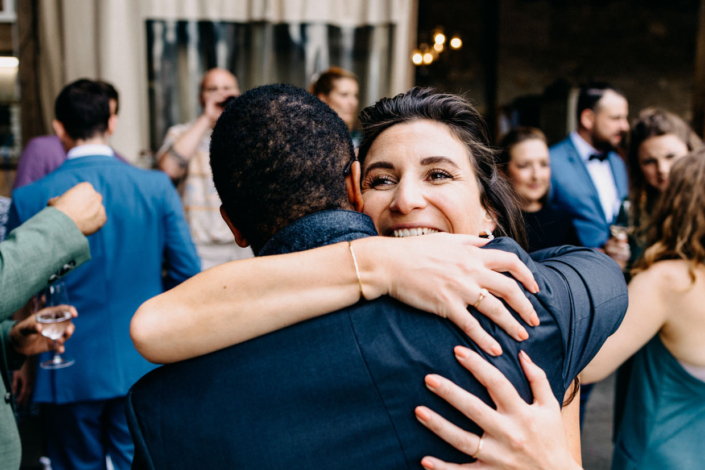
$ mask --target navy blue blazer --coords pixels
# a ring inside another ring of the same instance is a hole
[[[9,223],[11,229],[19,225],[44,208],[50,198],[60,195],[77,183],[87,181],[102,195],[108,219],[101,230],[88,237],[92,259],[63,277],[71,302],[80,314],[74,321],[77,330],[66,346],[66,355],[76,359],[74,366],[57,371],[38,370],[34,397],[35,401],[61,404],[92,400],[102,400],[125,396],[132,385],[141,377],[155,367],[139,355],[130,339],[129,328],[132,315],[144,301],[163,292],[162,270],[166,270],[167,282],[172,285],[183,281],[200,271],[200,264],[185,221],[181,202],[169,178],[162,172],[145,170],[130,166],[112,157],[96,155],[68,160],[56,170],[39,181],[14,191]]]
[[[601,204],[597,190],[583,161],[569,136],[550,149],[551,179],[551,202],[558,208],[571,213],[580,242],[586,247],[602,247],[610,235],[609,226]],[[628,192],[628,184],[626,167],[624,162],[620,156],[614,152],[610,152],[608,158],[615,180],[618,196],[620,200],[624,199]]]
[[[134,469],[244,468],[273,469],[314,468],[356,469],[363,468],[419,468],[423,455],[432,455],[458,463],[471,460],[432,434],[415,419],[414,406],[427,405],[465,428],[477,432],[479,428],[424,387],[424,375],[438,372],[490,403],[486,390],[454,358],[453,347],[461,344],[478,352],[502,370],[527,401],[532,395],[518,361],[518,350],[523,349],[546,371],[556,397],[561,401],[568,386],[620,323],[627,306],[627,289],[619,267],[606,256],[589,249],[568,247],[537,252],[537,263],[512,240],[504,238],[492,241],[488,247],[517,253],[533,272],[542,292],[529,296],[541,320],[541,326],[529,330],[530,339],[518,344],[485,317],[472,310],[484,328],[497,338],[505,354],[491,359],[449,321],[417,310],[386,297],[355,305],[211,354],[156,369],[138,382],[127,396],[128,421],[136,446]],[[345,211],[330,211],[303,218],[281,231],[262,249],[262,254],[284,253],[374,235],[374,225],[366,215]]]

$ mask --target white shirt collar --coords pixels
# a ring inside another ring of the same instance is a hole
[[[89,144],[75,147],[68,151],[67,155],[67,159],[71,160],[72,159],[88,156],[100,155],[109,156],[114,156],[114,152],[110,146],[99,144]]]
[[[570,137],[580,156],[583,161],[587,164],[589,160],[592,155],[601,153],[583,139],[575,130],[570,133]]]

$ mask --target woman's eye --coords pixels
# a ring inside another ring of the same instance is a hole
[[[442,181],[448,179],[452,179],[452,175],[446,171],[438,169],[434,169],[429,172],[428,179],[435,182]]]
[[[395,183],[394,179],[389,176],[385,175],[379,175],[377,176],[373,176],[368,179],[366,186],[373,189],[383,189],[394,184]]]

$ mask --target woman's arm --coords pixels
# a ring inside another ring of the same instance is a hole
[[[564,402],[572,397],[572,401],[568,404],[563,406],[561,412],[561,416],[570,452],[573,460],[582,465],[580,426],[580,385],[574,381],[572,386],[568,390],[564,398]],[[574,395],[574,387],[578,387],[577,391]]]
[[[421,462],[425,469],[446,470],[466,468],[561,470],[581,468],[571,455],[570,447],[567,441],[559,404],[553,395],[551,387],[544,372],[530,360],[524,352],[520,353],[520,362],[534,394],[534,404],[528,405],[502,373],[469,349],[458,346],[454,349],[459,362],[471,372],[487,388],[496,405],[496,410],[446,379],[436,375],[426,376],[426,384],[431,390],[467,416],[485,431],[481,437],[457,427],[426,407],[416,407],[416,415],[420,422],[457,449],[477,459],[478,463],[461,465],[451,464],[432,457],[425,457]]]
[[[602,380],[608,376],[659,332],[666,320],[667,314],[673,307],[665,304],[663,292],[667,287],[667,276],[664,276],[662,266],[655,264],[647,270],[636,275],[629,285],[629,306],[622,323],[616,332],[609,337],[598,353],[581,374],[581,378],[584,383],[593,383]]]
[[[354,304],[360,300],[360,289],[348,243],[341,243],[303,252],[236,261],[213,268],[144,303],[132,318],[131,335],[138,351],[151,362],[168,363],[203,355]],[[365,299],[371,300],[386,294],[417,308],[449,318],[488,352],[501,353],[498,343],[479,327],[479,322],[467,311],[467,306],[475,304],[483,287],[490,292],[478,306],[478,310],[492,319],[519,341],[529,335],[496,297],[501,297],[529,324],[538,324],[538,318],[532,306],[515,281],[499,272],[509,272],[533,293],[539,289],[529,269],[513,254],[501,251],[478,249],[487,242],[477,237],[462,235],[434,234],[402,239],[375,237],[355,240],[352,244],[358,262]]]

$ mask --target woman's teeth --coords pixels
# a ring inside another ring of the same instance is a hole
[[[439,231],[434,229],[428,228],[413,228],[409,229],[401,229],[393,231],[393,236],[401,238],[402,237],[418,236],[427,234],[438,233]]]

